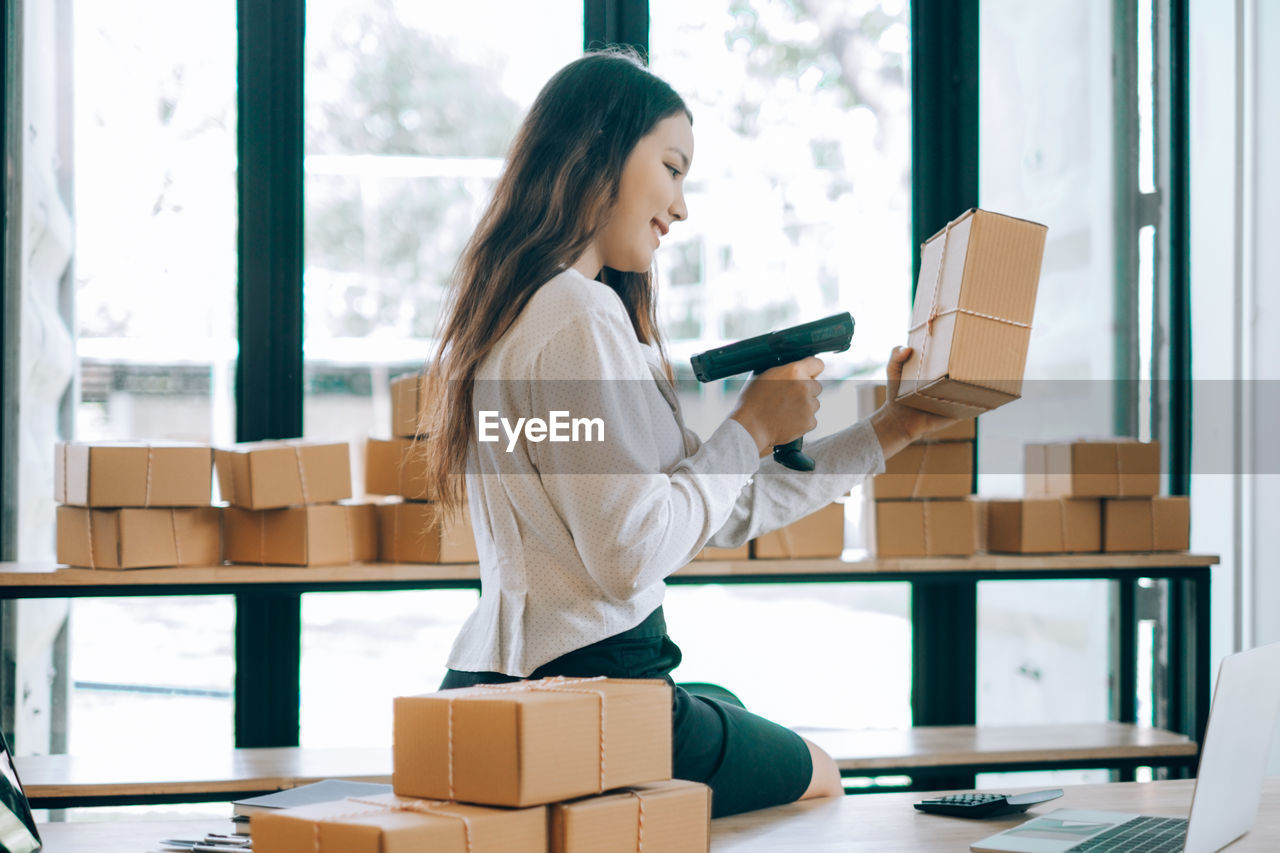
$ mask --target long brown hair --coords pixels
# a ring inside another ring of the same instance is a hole
[[[473,431],[472,399],[477,368],[540,286],[581,257],[604,226],[615,202],[624,165],[635,144],[665,118],[682,113],[693,121],[685,102],[631,51],[616,48],[585,54],[556,73],[539,93],[515,138],[489,204],[459,260],[442,313],[436,349],[427,369],[428,402],[419,431],[425,443],[427,490],[440,505],[439,517],[456,517],[464,505],[466,463]],[[652,273],[625,272],[604,267],[597,279],[614,289],[626,307],[639,341],[657,344],[669,378],[672,374],[656,321],[656,295]]]

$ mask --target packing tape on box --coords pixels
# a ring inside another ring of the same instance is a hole
[[[587,678],[567,678],[563,676],[554,676],[536,681],[522,681],[500,684],[482,684],[476,686],[495,691],[508,692],[532,692],[541,691],[588,694],[597,697],[599,709],[599,751],[600,755],[598,791],[603,792],[605,788],[606,756],[606,697],[604,691],[575,686],[606,680],[606,675]],[[447,716],[447,736],[448,746],[447,757],[449,798],[454,799],[454,758],[453,725],[454,696],[449,698]]]
[[[1058,513],[1059,527],[1059,549],[1065,553],[1067,550],[1067,537],[1066,502],[1065,498],[1058,498],[1059,514]]]
[[[96,563],[93,537],[92,510],[86,507],[85,511],[86,525],[88,536],[89,568],[96,569]]]
[[[304,505],[309,503],[307,485],[304,467],[302,459],[301,447],[296,444],[293,447],[300,485],[301,490],[302,502]]]
[[[398,800],[394,802],[377,801],[358,798],[348,798],[349,802],[358,803],[368,807],[325,817],[314,822],[314,846],[316,853],[322,853],[320,834],[320,823],[325,822],[333,822],[394,812],[413,812],[428,815],[450,818],[460,821],[463,826],[465,849],[468,853],[472,852],[472,828],[470,819],[462,815],[437,810],[442,806],[450,806],[458,804],[440,800]]]
[[[926,320],[907,329],[909,335],[924,327],[926,332],[918,366],[916,380],[918,384],[922,376],[930,339],[933,333],[933,324],[939,318],[950,314],[961,313],[1029,329],[1031,324],[959,307],[940,312],[938,303],[947,257],[947,249],[950,231],[959,218],[950,222],[944,227],[938,270],[936,274],[929,315]],[[965,406],[952,401],[945,401],[955,405]],[[966,406],[982,411],[982,407]],[[922,396],[931,397],[918,391]]]
[[[929,521],[929,506],[928,502],[923,502],[921,506],[923,535],[924,553],[927,556],[933,555],[930,548]]]
[[[84,512],[86,522],[89,562],[89,569],[96,569],[96,563],[92,517],[93,508],[85,507]],[[175,508],[169,508],[171,527],[171,533],[173,541],[175,557],[175,566],[182,566],[180,543],[177,528]]]

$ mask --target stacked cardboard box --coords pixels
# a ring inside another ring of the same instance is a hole
[[[205,445],[171,442],[59,442],[55,448],[55,486],[57,542],[57,560],[65,565],[98,569],[117,569],[213,565],[222,561],[220,509],[211,505],[211,448]]]
[[[352,491],[349,450],[346,442],[330,443],[291,440],[244,443],[213,452],[221,496],[230,505],[224,512],[226,559],[231,563],[313,566],[349,563],[374,559],[377,553],[376,522],[372,505],[350,502]]]
[[[961,556],[973,554],[979,546],[977,505],[968,498],[972,490],[976,422],[970,417],[913,443],[887,461],[885,473],[876,476],[864,489],[864,523],[871,553],[884,557],[935,556]],[[883,384],[867,383],[857,387],[859,417],[866,417],[885,403],[887,391]]]
[[[754,559],[803,559],[840,557],[843,549],[844,529],[844,503],[837,502],[828,505],[807,516],[781,528],[753,539],[750,543],[750,557]]]
[[[457,851],[592,853],[602,850],[647,849],[682,853],[709,850],[710,791],[705,785],[671,779],[671,697],[669,684],[655,680],[581,679],[554,678],[495,687],[475,687],[394,700],[393,794],[252,815],[250,827],[253,847],[259,853],[372,853],[395,849],[428,849],[442,853]]]
[[[392,408],[391,439],[369,438],[366,445],[365,489],[368,494],[399,498],[377,505],[379,532],[379,559],[388,562],[439,563],[470,563],[478,560],[469,511],[465,504],[460,518],[453,520],[441,518],[426,480],[426,443],[419,435],[422,413],[428,399],[425,376],[415,374],[394,379],[391,388]]]
[[[987,501],[987,538],[990,551],[1022,553],[1056,553],[1185,550],[1189,545],[1189,503],[1185,497],[1159,497],[1160,443],[1114,438],[1110,439],[1027,444],[1024,449],[1024,499]]]

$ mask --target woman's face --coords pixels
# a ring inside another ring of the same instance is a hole
[[[683,194],[684,181],[693,157],[693,135],[690,122],[683,112],[661,120],[650,133],[640,139],[624,164],[617,200],[595,244],[599,262],[618,271],[645,272],[651,268],[653,253],[673,221],[686,219],[688,214]]]

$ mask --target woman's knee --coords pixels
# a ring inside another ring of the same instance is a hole
[[[810,784],[800,799],[841,796],[844,792],[839,770],[833,758],[811,741],[804,739],[809,749],[813,767]]]

